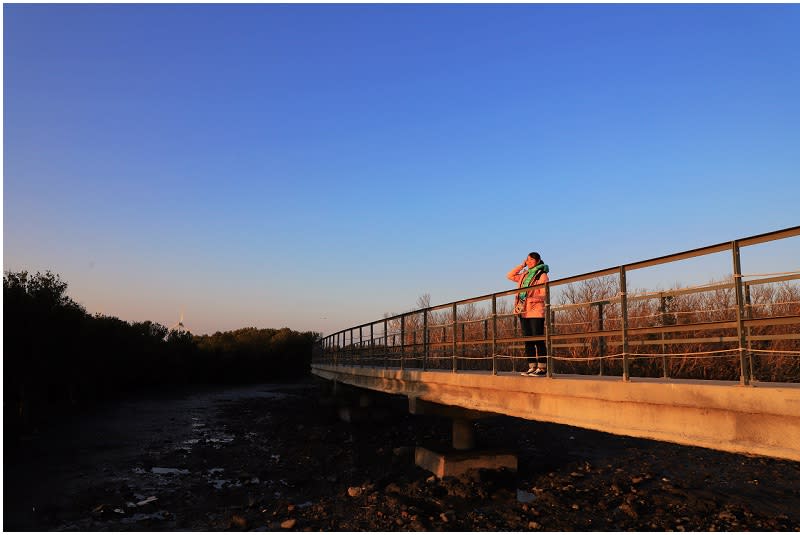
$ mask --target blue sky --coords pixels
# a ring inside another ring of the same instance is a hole
[[[557,278],[797,225],[800,190],[800,5],[35,5],[5,4],[4,59],[3,269],[54,270],[70,284],[70,295],[90,310],[132,321],[153,320],[170,326],[184,310],[185,322],[195,334],[253,326],[330,332],[410,309],[421,293],[440,303],[506,289],[505,273],[531,250],[539,250]],[[800,249],[795,240],[764,269],[796,270]]]

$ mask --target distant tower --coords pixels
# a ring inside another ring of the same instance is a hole
[[[170,327],[169,331],[187,332],[188,330],[185,326],[183,322],[184,320],[184,315],[182,310],[181,312],[179,321],[171,327]]]

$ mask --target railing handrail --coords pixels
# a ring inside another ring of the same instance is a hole
[[[721,243],[626,264],[553,280],[548,282],[550,287],[562,285],[607,275],[617,275],[621,269],[628,271],[706,255],[730,250],[732,243],[738,243],[739,247],[754,245],[791,237],[800,236],[800,225],[796,226]],[[410,315],[444,309],[518,293],[520,288],[514,288],[418,309],[390,316],[337,331],[325,337],[327,338],[372,325],[385,321],[395,321]],[[609,297],[597,301],[615,299],[615,297]],[[668,295],[669,290],[657,291]],[[637,296],[631,295],[627,299],[634,300]],[[734,285],[733,282],[720,284]],[[683,288],[674,291],[685,291]]]
[[[545,292],[544,335],[521,336],[512,322],[513,335],[509,336],[507,320],[515,314],[507,310],[507,302],[498,310],[498,298],[517,294],[521,289],[515,288],[410,311],[339,331],[322,339],[323,355],[328,347],[335,366],[340,359],[361,366],[375,357],[375,325],[383,321],[382,346],[382,364],[398,361],[401,372],[407,364],[415,368],[421,359],[423,370],[427,369],[429,358],[439,368],[442,361],[452,360],[452,373],[459,371],[459,360],[491,360],[493,374],[498,374],[498,359],[512,358],[514,371],[517,358],[532,359],[529,343],[544,338],[547,376],[552,378],[554,360],[599,361],[600,376],[604,373],[603,362],[611,357],[606,350],[617,346],[623,381],[630,381],[634,361],[641,358],[660,358],[664,378],[668,377],[672,354],[665,348],[683,344],[717,344],[711,353],[685,347],[682,354],[691,358],[707,358],[707,354],[737,356],[740,384],[749,385],[754,377],[754,352],[779,353],[778,347],[753,347],[753,341],[800,341],[800,333],[792,332],[752,333],[751,329],[757,326],[800,325],[800,312],[787,309],[786,317],[753,318],[751,286],[800,279],[800,270],[771,273],[743,274],[741,264],[741,247],[800,235],[799,226],[741,239],[546,282],[540,286]],[[629,271],[724,251],[730,252],[733,273],[723,281],[667,290],[637,290],[628,294],[627,275]],[[551,288],[592,278],[617,275],[618,281],[610,279],[603,293],[611,294],[579,303],[551,304]],[[722,295],[711,295],[719,302],[713,307],[690,305],[687,311],[670,310],[673,297],[697,293],[717,292],[725,289]],[[594,344],[587,344],[586,339],[596,339],[598,355],[554,357],[552,349],[582,347],[588,351]],[[526,342],[525,358],[497,353],[498,343],[514,351],[520,342]],[[698,323],[696,316],[688,322],[676,321],[676,314],[721,313]],[[578,310],[577,321],[556,324],[556,313]],[[661,352],[638,354],[630,348],[661,344]],[[491,300],[491,315],[482,307],[469,307],[460,314],[458,307]],[[483,322],[483,338],[473,339],[473,326]],[[661,300],[655,314],[646,300]],[[800,303],[795,296],[786,301],[772,304],[793,305]],[[417,339],[420,315],[423,323],[421,344]],[[444,351],[445,356],[429,355],[431,349]],[[579,343],[560,344],[555,341],[571,339]],[[597,313],[597,332],[594,331],[594,307]],[[721,351],[718,344],[736,344]],[[364,327],[369,327],[369,340],[364,339]],[[800,351],[793,349],[785,353],[800,356]],[[632,310],[630,302],[644,302]],[[710,332],[700,339],[696,334],[703,331]],[[491,340],[488,335],[490,320],[492,324]],[[477,347],[482,355],[475,356],[473,350]],[[603,321],[616,324],[612,330]],[[498,321],[505,323],[498,333]],[[364,360],[365,347],[370,359]],[[687,333],[676,338],[672,333]],[[416,351],[422,347],[422,358]],[[640,315],[629,316],[631,310]],[[491,345],[491,357],[487,352]]]

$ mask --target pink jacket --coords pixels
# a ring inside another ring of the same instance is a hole
[[[545,289],[543,286],[549,279],[546,272],[539,277],[534,285],[527,289],[527,296],[525,304],[525,309],[522,315],[525,318],[545,318]],[[524,274],[519,274],[525,265],[524,263],[517,266],[507,274],[507,278],[512,281],[517,282],[518,286],[523,282]]]

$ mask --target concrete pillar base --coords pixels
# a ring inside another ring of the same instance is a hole
[[[506,469],[517,472],[517,457],[513,454],[502,452],[475,451],[463,452],[440,453],[418,446],[415,450],[415,461],[416,465],[431,472],[439,478],[450,476],[456,477],[472,469],[482,469],[495,470]]]

